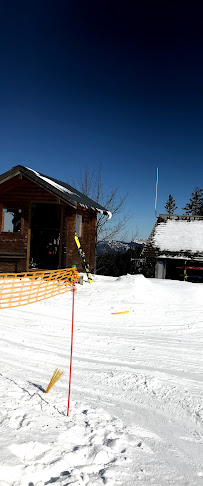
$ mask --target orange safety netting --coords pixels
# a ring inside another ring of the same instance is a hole
[[[75,283],[79,282],[79,273],[73,268],[50,271],[38,271],[23,273],[10,273],[0,274],[0,308],[10,308],[29,304],[49,298],[58,294],[61,294],[75,288]]]

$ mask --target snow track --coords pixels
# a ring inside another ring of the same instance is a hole
[[[92,286],[86,283],[76,292],[72,388],[70,411],[70,418],[66,417],[69,370],[71,310],[71,293],[19,309],[3,310],[0,315],[1,327],[0,353],[1,369],[0,377],[1,397],[1,447],[0,486],[42,486],[50,484],[63,485],[121,485],[194,486],[203,485],[203,417],[202,394],[203,377],[202,373],[203,357],[203,285],[184,282],[148,280],[141,276],[126,276],[118,279],[107,277],[96,277]],[[44,391],[56,366],[66,373],[46,396]],[[130,314],[117,316],[111,313],[130,309]]]

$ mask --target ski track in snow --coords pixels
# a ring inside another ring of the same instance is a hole
[[[79,286],[75,296],[75,318],[72,385],[69,419],[66,416],[69,373],[69,361],[72,294],[68,293],[42,302],[19,308],[1,311],[0,371],[1,407],[1,447],[0,486],[8,486],[81,485],[119,485],[194,486],[203,485],[203,416],[202,395],[203,377],[202,373],[203,357],[203,285],[183,282],[146,279],[140,276],[124,276],[117,279],[110,277],[95,277],[92,286],[85,282],[83,286]],[[56,367],[65,371],[64,375],[48,394],[43,393]],[[112,315],[112,312],[130,310],[130,315]]]

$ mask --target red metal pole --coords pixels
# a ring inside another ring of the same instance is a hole
[[[72,322],[71,339],[71,345],[70,362],[70,367],[69,384],[68,402],[67,415],[68,417],[69,415],[70,397],[71,383],[72,364],[72,360],[73,342],[73,338],[74,320],[74,298],[75,290],[73,287],[73,292],[72,309]]]

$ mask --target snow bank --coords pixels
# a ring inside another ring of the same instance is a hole
[[[136,275],[132,275],[128,274],[128,275],[121,276],[117,278],[116,282],[119,287],[125,289],[125,292],[128,287],[132,288],[145,290],[151,288],[153,284],[152,283],[149,279],[145,278],[142,274]]]

